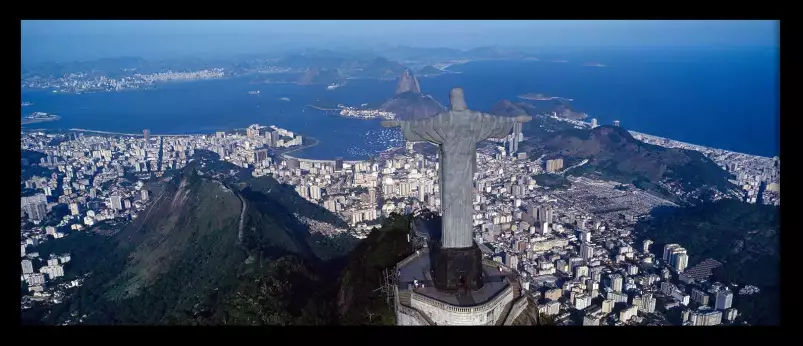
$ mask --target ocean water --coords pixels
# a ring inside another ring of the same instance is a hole
[[[777,49],[754,49],[750,50],[653,50],[602,52],[575,52],[563,57],[567,62],[527,61],[480,61],[454,66],[449,69],[458,73],[420,79],[422,92],[432,95],[444,105],[448,105],[448,91],[454,86],[464,87],[469,108],[487,111],[500,99],[517,100],[517,95],[531,92],[574,99],[574,107],[606,125],[617,119],[628,129],[691,143],[765,156],[779,155],[779,66]],[[74,128],[133,133],[149,128],[153,134],[202,133],[225,129],[242,128],[254,123],[279,126],[320,140],[320,145],[295,152],[296,156],[318,159],[329,159],[340,156],[346,159],[361,159],[402,142],[398,130],[381,128],[377,120],[348,119],[328,114],[305,106],[326,99],[354,107],[364,103],[375,103],[391,97],[395,88],[395,81],[352,80],[345,86],[331,91],[322,86],[304,86],[288,84],[252,84],[250,78],[162,84],[155,90],[132,91],[73,95],[36,91],[22,93],[22,101],[34,102],[34,106],[22,108],[22,115],[37,111],[61,115],[61,121],[28,125],[33,128]],[[582,66],[588,62],[602,63],[605,67]],[[260,89],[260,95],[249,95],[248,90]]]

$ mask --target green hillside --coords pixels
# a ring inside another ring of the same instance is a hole
[[[22,312],[23,323],[52,325],[78,321],[83,315],[82,324],[174,324],[207,325],[220,324],[253,325],[338,324],[393,323],[393,314],[375,289],[379,287],[381,270],[391,267],[411,251],[406,239],[407,217],[394,216],[385,221],[384,226],[359,243],[349,236],[330,238],[320,235],[310,235],[307,226],[298,221],[295,215],[342,224],[340,220],[324,209],[302,199],[289,187],[269,178],[249,178],[244,174],[225,175],[230,166],[205,164],[212,161],[197,160],[164,185],[164,193],[155,196],[152,206],[132,222],[115,232],[97,233],[95,229],[115,230],[111,224],[101,224],[87,231],[70,233],[67,237],[46,242],[34,249],[44,256],[69,252],[73,259],[65,268],[65,279],[84,278],[84,283],[65,298],[63,303],[48,307],[37,305]],[[382,318],[365,320],[365,309],[382,314]],[[243,215],[242,238],[240,232],[240,215]]]

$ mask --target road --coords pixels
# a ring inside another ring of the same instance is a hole
[[[238,238],[238,242],[242,244],[243,231],[244,223],[244,219],[247,208],[247,204],[245,200],[238,194],[237,195],[240,200],[241,200],[242,206],[240,218],[239,223]]]
[[[582,166],[588,162],[589,161],[588,159],[584,159],[583,161],[578,164],[571,166],[565,169],[561,172],[558,174],[563,175],[570,170],[574,168]]]

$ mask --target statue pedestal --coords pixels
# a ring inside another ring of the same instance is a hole
[[[431,254],[432,274],[434,287],[441,291],[446,292],[474,291],[483,287],[482,268],[482,256],[481,249],[474,243],[472,247],[464,248],[435,248]]]

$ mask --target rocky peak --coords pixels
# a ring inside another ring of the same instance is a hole
[[[407,92],[421,93],[419,83],[417,80],[407,68],[403,73],[399,80],[396,91],[396,95]]]

